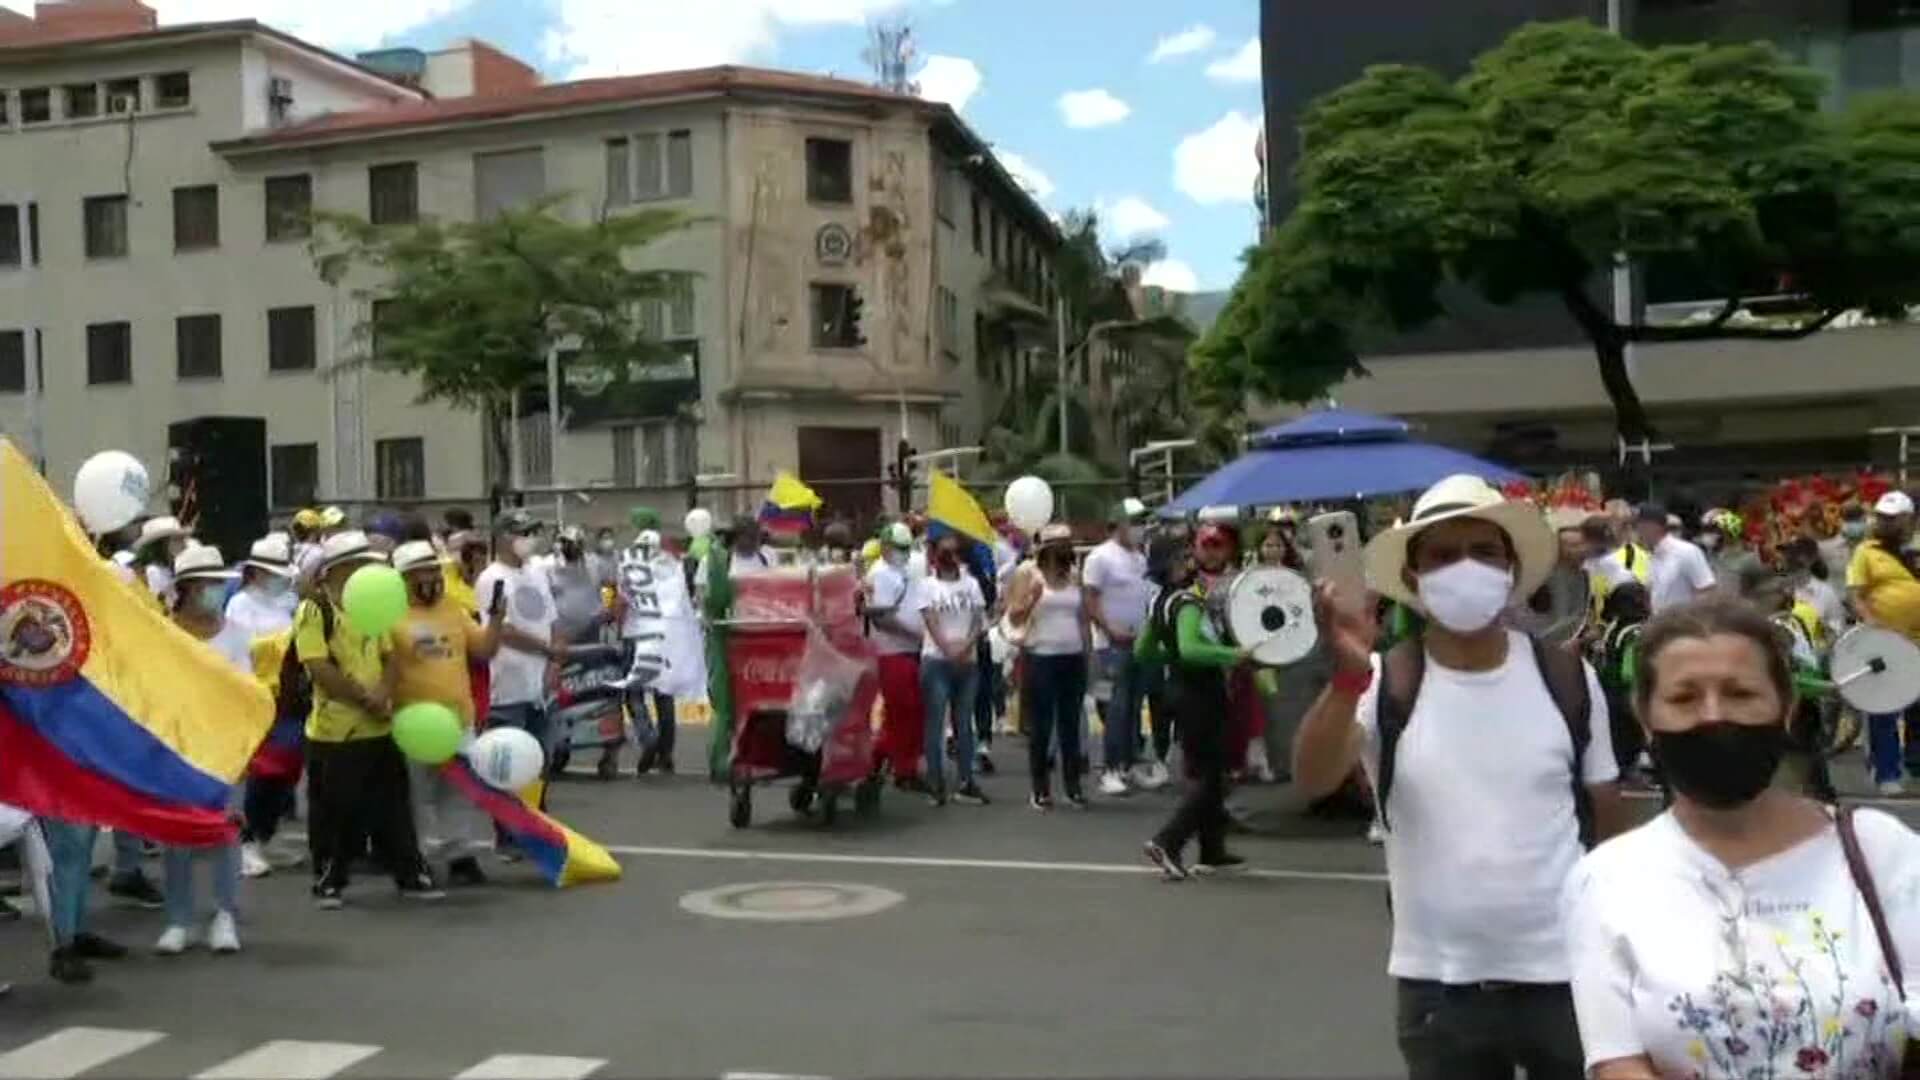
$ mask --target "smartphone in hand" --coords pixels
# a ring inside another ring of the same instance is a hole
[[[1316,515],[1306,523],[1309,546],[1308,563],[1312,580],[1333,585],[1343,607],[1353,608],[1367,603],[1367,589],[1362,545],[1356,516],[1347,510]]]
[[[503,616],[506,611],[505,593],[506,581],[495,581],[488,608],[490,619],[497,619]]]

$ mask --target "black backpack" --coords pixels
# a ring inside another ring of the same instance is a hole
[[[1528,637],[1536,665],[1555,704],[1566,723],[1571,742],[1570,778],[1581,846],[1590,850],[1595,842],[1593,807],[1583,779],[1583,760],[1591,739],[1591,701],[1583,658]],[[1382,683],[1378,697],[1379,764],[1376,800],[1382,826],[1392,828],[1387,816],[1388,798],[1393,784],[1398,745],[1411,717],[1424,676],[1425,654],[1423,639],[1416,637],[1396,643],[1382,658]]]
[[[296,644],[291,639],[281,661],[276,698],[276,718],[305,718],[311,713],[313,702],[313,687],[310,675],[298,657]],[[330,647],[335,624],[335,615],[330,603],[323,599],[307,601],[317,607],[322,621],[323,637]]]

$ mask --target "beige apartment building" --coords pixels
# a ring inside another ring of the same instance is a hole
[[[551,195],[579,219],[654,206],[685,212],[686,229],[635,255],[636,265],[691,272],[687,294],[641,314],[681,359],[625,386],[577,370],[567,374],[558,446],[543,415],[522,417],[516,441],[522,483],[618,489],[638,500],[716,473],[745,488],[788,468],[812,480],[880,477],[902,437],[921,449],[974,441],[991,409],[1008,342],[992,330],[1009,302],[1050,310],[1053,224],[950,108],[847,81],[731,66],[543,86],[530,68],[476,41],[432,53],[400,49],[348,60],[252,21],[159,27],[135,0],[74,0],[40,7],[38,26],[0,19],[0,426],[27,442],[36,428],[27,357],[41,356],[37,427],[49,475],[61,479],[96,449],[126,448],[163,475],[169,424],[204,416],[264,419],[271,503],[277,511],[319,500],[473,500],[515,478],[487,476],[478,415],[416,402],[411,380],[353,365],[378,281],[325,285],[313,270],[305,212],[350,212],[380,223],[467,219]],[[826,487],[822,494],[854,514],[879,507],[878,486]],[[78,5],[96,17],[78,30],[47,17]]]

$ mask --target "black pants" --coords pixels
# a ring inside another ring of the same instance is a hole
[[[284,779],[253,776],[246,780],[243,798],[243,821],[242,840],[249,843],[264,844],[270,842],[276,834],[281,821],[291,813],[295,804],[295,783]]]
[[[974,703],[973,723],[977,747],[983,751],[991,746],[994,732],[995,722],[1004,712],[1004,690],[1002,674],[998,665],[994,662],[989,644],[984,637],[976,644],[976,670],[979,674]]]
[[[1225,806],[1228,766],[1227,728],[1230,723],[1224,672],[1206,672],[1194,677],[1179,677],[1169,697],[1178,717],[1178,731],[1190,782],[1182,801],[1154,839],[1162,847],[1177,857],[1190,839],[1198,836],[1200,861],[1213,862],[1225,855],[1225,838],[1229,819]]]
[[[1609,715],[1610,734],[1617,766],[1624,780],[1635,766],[1646,747],[1646,735],[1641,726],[1630,696],[1625,692],[1608,689],[1605,694]]]
[[[1029,655],[1025,665],[1023,709],[1029,736],[1029,763],[1033,794],[1044,797],[1051,796],[1051,752],[1057,732],[1059,742],[1063,786],[1070,799],[1080,794],[1080,733],[1087,683],[1087,657],[1080,653],[1060,655]]]
[[[1529,1080],[1584,1080],[1584,1058],[1569,987],[1565,984],[1498,984],[1452,985],[1404,979],[1397,981],[1397,1035],[1410,1080],[1512,1080],[1516,1069],[1524,1069]]]
[[[1175,734],[1176,709],[1173,703],[1169,670],[1164,664],[1147,664],[1142,669],[1145,691],[1144,697],[1148,707],[1151,745],[1153,760],[1164,763],[1169,756]]]
[[[403,884],[410,884],[427,869],[419,848],[410,804],[405,760],[390,738],[380,737],[337,743],[309,742],[309,842],[316,883],[344,889],[349,882],[349,866],[371,840],[375,857]]]

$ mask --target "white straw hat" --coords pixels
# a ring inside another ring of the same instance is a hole
[[[1511,540],[1516,553],[1515,584],[1511,600],[1520,601],[1532,595],[1548,579],[1558,559],[1558,542],[1540,509],[1532,502],[1508,500],[1482,478],[1463,474],[1449,477],[1432,486],[1419,498],[1408,521],[1385,530],[1370,541],[1365,550],[1368,585],[1378,593],[1423,611],[1417,597],[1403,579],[1409,540],[1420,531],[1448,520],[1467,517],[1488,521],[1502,529]]]
[[[209,545],[191,544],[173,561],[172,569],[175,582],[200,579],[230,580],[238,575],[228,568],[220,551],[215,547]]]

